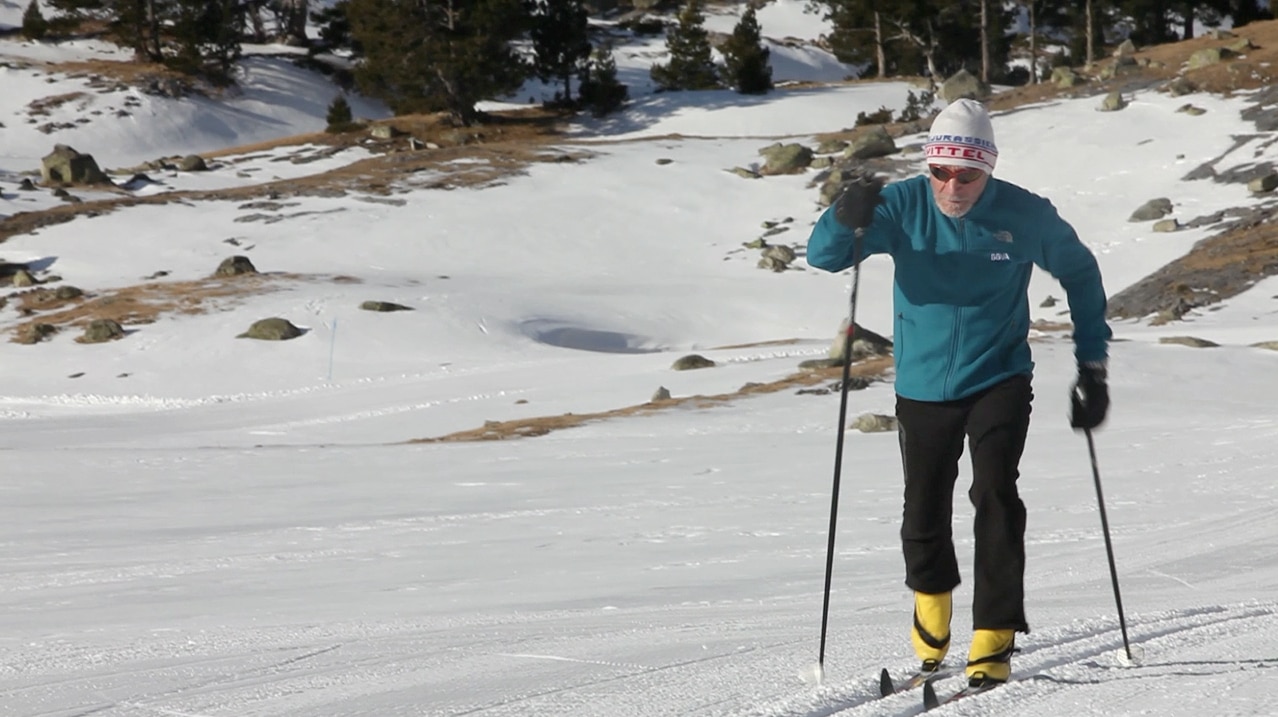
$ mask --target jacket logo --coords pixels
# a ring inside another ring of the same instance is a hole
[[[1005,230],[1001,230],[993,233],[993,238],[998,241],[1006,243],[1013,243],[1013,237],[1011,233]]]
[[[997,262],[1000,261],[1010,261],[1011,257],[1009,253],[1001,252],[994,252],[996,253],[991,253],[990,257],[991,261]]]

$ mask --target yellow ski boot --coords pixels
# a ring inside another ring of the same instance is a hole
[[[976,687],[1004,683],[1010,678],[1010,661],[1015,650],[1014,641],[1015,631],[1011,629],[976,629],[973,634],[966,671],[970,686]]]
[[[935,594],[915,592],[914,618],[911,633],[912,643],[916,653],[922,663],[920,672],[933,672],[937,670],[947,653],[950,645],[950,625],[952,614],[952,596],[950,592]]]

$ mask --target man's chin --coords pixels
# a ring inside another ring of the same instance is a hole
[[[971,204],[966,203],[960,204],[938,201],[937,205],[941,212],[948,217],[953,218],[962,218],[971,208]]]

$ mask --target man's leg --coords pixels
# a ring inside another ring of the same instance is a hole
[[[917,592],[936,594],[951,592],[960,582],[952,535],[953,492],[963,448],[965,408],[956,402],[940,403],[914,401],[898,396],[896,409],[905,482],[901,536],[906,567],[906,585]]]
[[[1029,376],[1017,376],[993,387],[978,397],[972,407],[967,423],[974,477],[969,496],[975,508],[974,627],[980,629],[1009,629],[1022,632],[1029,630],[1025,614],[1023,585],[1025,562],[1024,539],[1026,511],[1017,490],[1018,466],[1024,447],[1031,413],[1032,391]]]

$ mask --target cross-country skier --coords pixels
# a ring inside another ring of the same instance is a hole
[[[1096,259],[1048,200],[992,175],[998,156],[990,115],[981,103],[963,98],[947,106],[933,121],[925,147],[927,174],[881,187],[875,182],[856,182],[823,214],[811,234],[806,254],[809,265],[833,272],[843,271],[870,254],[890,254],[894,261],[894,335],[896,410],[905,480],[902,536],[907,586],[914,591],[912,644],[925,672],[937,668],[949,650],[953,591],[961,582],[951,530],[954,490],[966,436],[974,474],[968,495],[975,507],[974,632],[965,667],[972,687],[1009,680],[1016,632],[1028,632],[1023,589],[1026,510],[1017,490],[1018,468],[1030,422],[1032,361],[1028,337],[1030,322],[1027,291],[1033,265],[1041,267],[1061,283],[1069,303],[1078,373],[1071,401],[1070,425],[1079,429],[1097,428],[1105,418],[1109,402],[1106,380],[1107,346],[1112,333],[1105,320],[1106,297]]]

